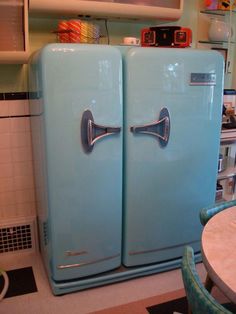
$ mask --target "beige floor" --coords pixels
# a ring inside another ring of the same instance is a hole
[[[160,295],[183,288],[180,270],[175,270],[145,277],[105,286],[86,290],[61,296],[53,296],[39,255],[35,254],[26,254],[18,254],[1,257],[0,263],[0,267],[9,270],[23,267],[32,266],[37,284],[38,292],[5,299],[0,302],[0,314],[40,314],[79,314],[92,313],[101,310]],[[205,278],[205,271],[202,264],[198,264],[197,269],[202,279]]]

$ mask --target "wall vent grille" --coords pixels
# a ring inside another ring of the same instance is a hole
[[[22,223],[0,226],[0,254],[7,253],[14,253],[20,251],[31,251],[35,250],[36,245],[35,222],[33,221],[29,223]]]

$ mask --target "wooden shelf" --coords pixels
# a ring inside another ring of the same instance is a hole
[[[236,167],[234,158],[230,157],[228,157],[226,161],[226,169],[223,171],[219,173],[218,172],[218,176],[217,180],[224,180],[229,178],[236,177]]]
[[[201,10],[200,13],[212,15],[221,16],[226,16],[224,15],[229,14],[230,11],[228,10]],[[235,9],[234,11],[233,9],[232,13],[236,13]]]
[[[3,51],[5,52],[0,51],[0,64],[24,64],[28,63],[29,53],[25,51]]]
[[[222,130],[221,133],[221,145],[235,144],[236,142],[236,129],[229,129],[227,130]]]
[[[229,42],[227,41],[210,41],[204,40],[200,40],[197,42],[204,44],[216,45],[214,44],[221,45],[226,44]],[[230,43],[235,44],[235,43],[234,41],[230,41]]]
[[[177,20],[181,17],[183,10],[184,0],[171,0],[167,1],[159,0],[147,0],[143,1],[135,0],[118,0],[114,1],[106,0],[93,1],[89,0],[69,0],[65,1],[59,0],[31,0],[29,8],[31,16],[50,16],[52,15],[61,17],[64,16],[76,17],[80,16],[84,17],[117,19],[120,20],[129,20],[135,22],[140,20],[147,21],[172,21]]]

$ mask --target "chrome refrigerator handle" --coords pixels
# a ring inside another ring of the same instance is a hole
[[[83,148],[86,153],[90,153],[93,149],[94,144],[99,140],[107,136],[113,135],[121,132],[121,127],[115,127],[100,125],[95,123],[94,120],[92,113],[90,110],[85,110],[82,116],[81,125],[81,139]]]
[[[137,134],[138,133],[154,136],[158,139],[161,146],[161,147],[165,147],[168,144],[170,132],[170,117],[169,112],[167,108],[162,108],[160,112],[159,119],[149,124],[142,125],[138,126],[134,126],[130,127],[130,131]]]

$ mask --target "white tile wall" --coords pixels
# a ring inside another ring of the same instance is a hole
[[[7,219],[31,216],[35,216],[35,196],[32,159],[31,134],[30,129],[29,112],[28,100],[2,100],[0,103],[0,219]]]

